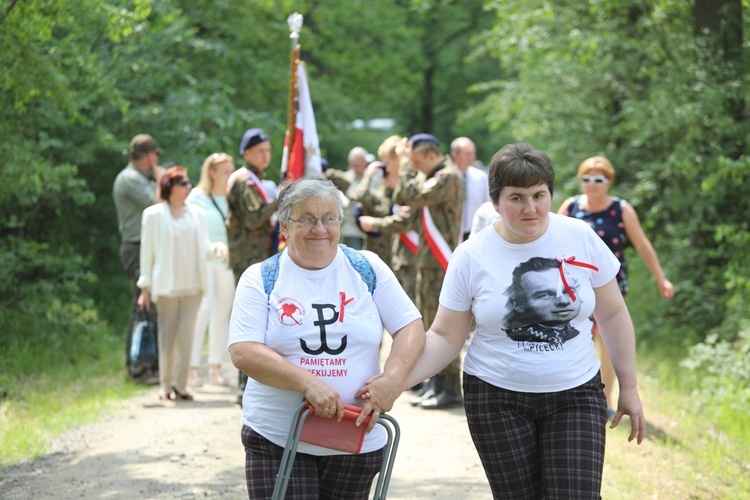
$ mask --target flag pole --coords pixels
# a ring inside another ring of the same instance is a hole
[[[297,99],[298,99],[296,90],[297,84],[297,66],[299,62],[300,47],[299,40],[299,36],[303,23],[303,16],[296,12],[289,16],[287,20],[290,31],[291,48],[290,55],[290,82],[289,89],[287,134],[282,162],[282,168],[285,176],[289,173],[286,170],[289,152],[290,149],[294,143],[296,128]]]

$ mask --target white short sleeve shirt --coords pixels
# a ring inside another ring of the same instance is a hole
[[[294,364],[310,371],[337,391],[345,404],[362,405],[353,397],[368,378],[380,372],[379,350],[384,328],[392,334],[421,316],[388,267],[372,252],[362,251],[372,266],[377,278],[375,292],[371,295],[364,282],[339,247],[334,261],[325,269],[310,271],[298,267],[285,252],[280,257],[278,279],[269,299],[264,290],[260,264],[251,265],[240,280],[235,297],[229,331],[229,345],[252,340],[264,344]],[[292,414],[303,399],[302,394],[262,384],[250,378],[243,396],[243,423],[276,445],[284,446],[288,435]],[[365,437],[362,452],[375,451],[385,445],[385,434],[380,425]],[[316,455],[340,454],[340,452],[300,442],[299,451]]]
[[[455,311],[472,311],[476,321],[476,330],[467,348],[464,364],[464,371],[496,386],[513,391],[537,393],[561,391],[576,387],[590,380],[598,372],[600,364],[596,356],[591,334],[592,323],[589,318],[593,312],[595,303],[594,289],[603,286],[614,278],[619,269],[619,262],[598,236],[582,221],[551,213],[548,230],[537,240],[527,244],[511,244],[500,237],[492,227],[482,230],[458,247],[451,259],[441,291],[440,304]]]

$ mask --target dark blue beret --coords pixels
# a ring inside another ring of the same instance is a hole
[[[431,134],[425,133],[420,133],[410,137],[409,142],[411,142],[413,149],[417,147],[421,144],[429,143],[434,144],[439,146],[440,144],[437,138]]]
[[[321,168],[322,172],[325,172],[330,167],[329,163],[327,159],[323,157],[322,156],[320,160],[321,162]]]
[[[240,157],[248,149],[258,144],[269,140],[268,134],[263,130],[259,128],[251,128],[246,131],[243,136],[240,145],[239,151]]]

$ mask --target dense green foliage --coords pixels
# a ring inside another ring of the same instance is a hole
[[[483,104],[471,113],[491,117],[493,125],[510,127],[514,137],[539,145],[550,152],[563,180],[561,187],[575,188],[574,174],[581,160],[599,153],[611,159],[617,174],[615,192],[634,204],[677,289],[676,300],[657,308],[655,317],[664,318],[641,336],[649,343],[658,344],[664,331],[679,330],[684,342],[693,343],[718,327],[722,339],[737,339],[736,320],[745,313],[748,296],[750,234],[746,215],[750,198],[750,170],[747,157],[750,126],[746,104],[749,89],[746,57],[731,57],[715,47],[710,34],[695,36],[691,6],[687,2],[667,0],[653,2],[600,0],[584,2],[549,2],[527,1],[521,11],[508,1],[490,2],[499,19],[484,48],[496,54],[513,72],[513,78],[482,83],[480,87],[493,89]]]
[[[163,160],[183,164],[197,179],[199,162],[210,153],[223,150],[235,155],[239,137],[248,126],[263,126],[271,135],[275,163],[269,175],[276,178],[286,120],[289,61],[287,15],[296,10],[306,15],[301,38],[324,157],[343,168],[348,150],[358,144],[373,152],[385,135],[431,131],[446,143],[459,134],[473,137],[484,163],[506,142],[526,141],[550,153],[557,168],[562,195],[578,189],[573,175],[580,161],[597,153],[609,156],[618,172],[615,193],[632,201],[678,293],[673,301],[630,299],[633,312],[639,319],[640,346],[655,351],[689,354],[687,368],[700,371],[731,358],[740,380],[718,373],[712,383],[747,388],[746,355],[749,343],[744,322],[750,299],[750,182],[747,44],[741,43],[749,21],[747,0],[664,0],[508,1],[397,0],[336,2],[275,0],[0,0],[0,246],[0,395],[8,377],[96,359],[122,341],[128,298],[127,282],[117,255],[119,238],[110,189],[115,176],[126,163],[129,138],[140,132],[152,133],[166,152]],[[357,129],[353,121],[394,118],[394,130]]]

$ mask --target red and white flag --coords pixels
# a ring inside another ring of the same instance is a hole
[[[318,134],[308,84],[305,63],[301,61],[297,66],[296,99],[295,103],[296,109],[296,127],[293,144],[289,146],[289,131],[286,132],[281,169],[282,177],[288,180],[295,180],[308,173],[322,174]]]

